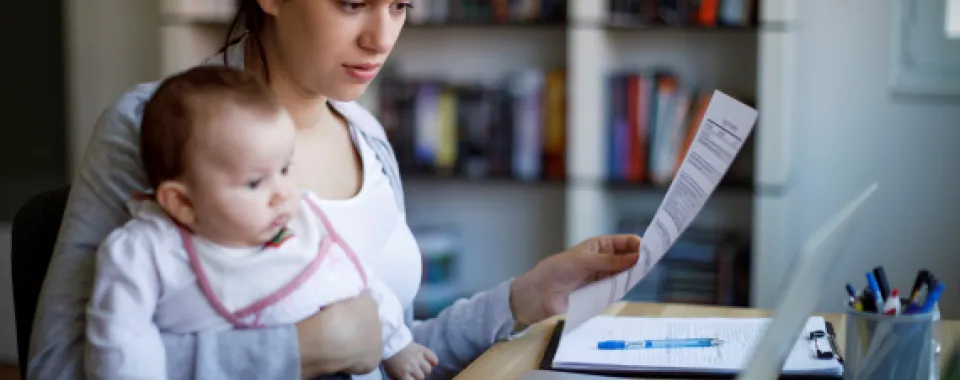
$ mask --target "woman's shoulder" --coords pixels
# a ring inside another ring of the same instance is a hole
[[[372,137],[385,141],[387,141],[387,136],[384,128],[378,119],[366,107],[355,101],[344,102],[338,101],[330,101],[331,105],[356,128],[360,131]]]
[[[161,81],[138,83],[129,88],[104,110],[99,117],[96,124],[95,137],[133,139],[138,135],[144,106],[154,93]]]

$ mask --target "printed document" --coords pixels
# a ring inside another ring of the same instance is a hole
[[[569,298],[564,334],[568,333],[590,319],[598,315],[621,298],[643,278],[664,255],[699,212],[727,171],[754,127],[758,114],[756,110],[719,91],[715,91],[701,122],[697,134],[652,221],[644,233],[638,262],[633,268],[611,277],[591,284],[573,292]]]
[[[558,369],[624,371],[633,373],[654,372],[676,372],[722,374],[736,374],[749,361],[753,358],[755,349],[770,322],[770,318],[652,318],[597,316],[584,324],[575,331],[562,337],[551,366]],[[802,329],[793,333],[788,356],[782,367],[782,374],[840,374],[843,368],[839,361],[817,359],[814,354],[818,344],[825,350],[830,351],[830,345],[826,337],[818,342],[807,339],[811,331],[826,331],[826,321],[821,317],[808,317]],[[620,340],[679,339],[683,338],[714,338],[723,340],[722,344],[715,347],[634,349],[626,350],[596,350],[597,342],[603,340]]]

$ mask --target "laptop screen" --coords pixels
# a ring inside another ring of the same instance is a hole
[[[806,321],[813,312],[833,274],[840,254],[850,240],[854,227],[858,225],[864,206],[879,186],[874,182],[805,241],[792,273],[783,287],[773,314],[763,336],[756,346],[754,353],[737,379],[742,380],[765,380],[777,378]]]

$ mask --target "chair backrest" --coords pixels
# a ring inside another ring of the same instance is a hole
[[[69,185],[36,195],[21,206],[14,218],[12,228],[11,260],[13,291],[18,350],[21,378],[25,378],[29,352],[29,345],[33,322],[40,293],[58,234],[69,193]]]

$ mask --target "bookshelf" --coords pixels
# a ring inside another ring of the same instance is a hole
[[[787,182],[790,88],[792,45],[789,29],[793,0],[678,0],[683,4],[715,3],[717,17],[730,19],[729,9],[740,9],[759,18],[706,26],[695,23],[678,24],[670,17],[647,19],[625,16],[611,8],[659,2],[618,0],[515,1],[517,8],[499,17],[478,7],[470,17],[449,18],[457,4],[500,6],[506,2],[416,2],[387,66],[360,101],[381,118],[393,138],[405,129],[417,128],[416,118],[389,113],[416,108],[416,102],[398,103],[397,93],[421,91],[420,87],[434,85],[433,109],[443,102],[443,93],[462,100],[464,91],[480,89],[518,99],[515,82],[534,81],[543,86],[550,72],[563,72],[563,105],[553,105],[562,117],[562,176],[544,177],[542,156],[532,173],[492,172],[490,162],[469,164],[457,154],[479,148],[459,144],[454,155],[446,148],[447,161],[439,168],[417,164],[416,138],[394,140],[399,155],[407,148],[403,170],[410,225],[433,229],[451,225],[458,229],[460,290],[466,296],[530,269],[538,260],[591,236],[621,231],[654,213],[668,185],[620,178],[610,173],[610,74],[644,74],[667,68],[683,88],[719,89],[763,110],[756,130],[729,174],[693,224],[699,230],[737,234],[746,269],[738,268],[742,280],[738,287],[750,290],[747,303],[761,306],[765,299],[755,291],[770,279],[765,268],[783,267],[779,253],[785,220],[774,192]],[[214,52],[220,45],[233,12],[232,1],[165,0],[163,8],[162,75],[186,68]],[[486,100],[519,113],[505,116],[512,123],[523,123],[517,106]],[[447,123],[458,126],[475,118],[459,115]],[[540,114],[526,114],[527,119],[545,117],[551,105],[543,104]],[[552,138],[542,135],[527,142],[541,146]],[[484,146],[480,158],[488,158],[494,148]],[[540,13],[523,5],[540,4]],[[756,11],[747,6],[759,1]]]

